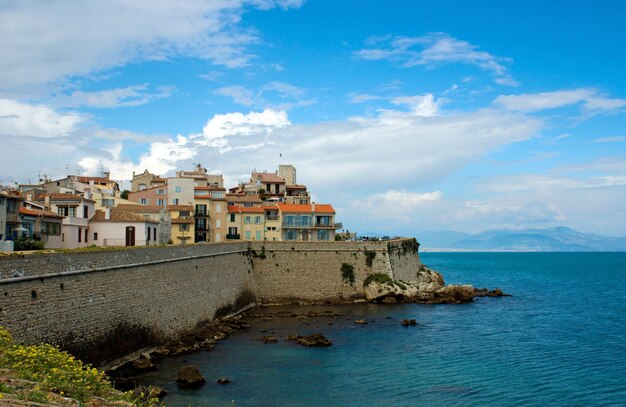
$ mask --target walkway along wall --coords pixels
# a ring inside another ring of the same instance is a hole
[[[46,341],[57,344],[84,360],[95,362],[108,361],[146,346],[173,339],[203,320],[212,319],[242,308],[256,301],[266,303],[312,301],[343,301],[362,297],[362,282],[370,273],[385,273],[397,279],[408,281],[414,279],[419,265],[419,259],[413,239],[391,242],[298,242],[236,243],[80,251],[0,257],[0,325],[7,327],[16,339],[28,342]]]

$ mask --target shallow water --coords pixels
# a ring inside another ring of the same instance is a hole
[[[422,262],[443,273],[447,283],[470,283],[478,287],[501,288],[514,297],[477,299],[473,304],[451,305],[420,305],[416,304],[378,305],[367,304],[325,307],[300,307],[295,312],[332,310],[345,314],[340,317],[310,318],[305,322],[292,318],[264,321],[253,318],[251,331],[236,334],[218,344],[214,351],[166,359],[159,364],[159,370],[143,375],[142,382],[160,385],[170,391],[164,402],[169,406],[337,406],[356,405],[379,406],[556,405],[626,405],[626,253],[424,253]],[[274,344],[260,343],[261,329],[277,337],[298,333],[322,332],[334,342],[330,348],[307,348],[285,341]],[[175,384],[178,368],[187,364],[196,364],[208,382],[199,390],[179,390]],[[414,318],[421,325],[407,328],[399,325],[402,318]],[[214,382],[221,377],[231,379],[231,384],[219,385]],[[354,325],[353,319],[366,318],[368,325]],[[263,309],[265,313],[286,309]]]

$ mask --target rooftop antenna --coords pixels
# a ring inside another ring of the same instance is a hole
[[[99,161],[99,168],[100,176],[103,177],[104,177],[104,167],[102,161]]]
[[[71,175],[69,173],[69,166],[67,163],[65,166],[66,172],[66,176],[67,176]]]

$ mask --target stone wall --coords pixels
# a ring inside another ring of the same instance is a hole
[[[384,273],[394,278],[408,281],[415,280],[417,270],[421,263],[417,253],[402,249],[402,241],[388,242],[269,242],[252,244],[252,254],[258,298],[261,303],[340,301],[363,298],[363,282],[371,273]],[[342,264],[351,265],[354,278],[352,284],[343,277]]]
[[[389,242],[296,242],[234,243],[76,251],[0,257],[0,325],[9,329],[17,340],[29,342],[47,341],[58,345],[85,360],[95,362],[108,361],[141,348],[175,338],[198,323],[240,309],[255,301],[265,303],[340,301],[362,298],[363,281],[371,273],[384,273],[398,279],[411,280],[420,264],[417,252],[402,249],[403,241]]]
[[[246,244],[231,245],[225,244],[218,247],[204,246],[168,247],[142,250],[90,251],[87,255],[80,252],[21,257],[11,256],[14,262],[4,258],[0,265],[29,274],[14,278],[0,280],[0,325],[7,327],[16,339],[30,342],[45,341],[54,343],[88,361],[107,361],[140,348],[174,338],[203,320],[215,318],[216,314],[242,307],[254,301],[256,289]],[[108,266],[84,268],[95,264]]]

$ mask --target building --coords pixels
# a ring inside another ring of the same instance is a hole
[[[226,236],[227,240],[261,241],[265,240],[264,231],[265,233],[265,210],[261,207],[228,206],[228,232]]]
[[[204,168],[199,164],[197,164],[193,171],[176,171],[176,178],[187,178],[195,180],[195,186],[210,186],[223,187],[223,176],[220,174],[208,174],[206,168]]]
[[[188,244],[189,243],[194,243],[195,232],[194,207],[193,205],[169,205],[167,209],[171,223],[171,230],[170,234],[172,243],[176,245]]]
[[[37,195],[34,199],[46,209],[63,217],[61,239],[62,243],[61,247],[71,249],[75,248],[86,247],[92,244],[89,234],[89,219],[94,215],[96,202],[92,199],[88,199],[77,193],[51,193]]]
[[[19,212],[21,219],[21,227],[24,229],[21,234],[21,237],[43,242],[45,249],[54,249],[63,247],[62,234],[62,224],[65,217],[44,209],[43,207],[29,202],[24,202],[24,206],[19,207]]]
[[[154,205],[145,205],[121,204],[115,207],[115,210],[129,212],[142,217],[155,221],[159,223],[158,233],[156,239],[156,244],[167,244],[171,238],[170,234],[171,232],[171,223],[164,206]]]
[[[288,241],[335,241],[335,231],[342,228],[341,223],[335,223],[335,211],[331,204],[312,204],[308,205],[290,204],[284,204],[280,203],[276,205],[279,212],[279,216],[281,220],[281,240]]]
[[[140,191],[158,186],[164,186],[166,183],[166,179],[151,173],[146,169],[143,173],[139,174],[132,173],[131,186],[131,192],[135,192]]]
[[[168,190],[167,185],[167,181],[161,185],[154,186],[146,188],[133,192],[128,192],[128,200],[135,203],[143,205],[154,205],[164,207],[167,205],[167,192]]]
[[[150,219],[127,211],[119,210],[115,208],[105,208],[107,209],[97,211],[89,222],[92,241],[95,245],[104,247],[115,246],[133,246],[156,245],[159,234],[159,222]]]

